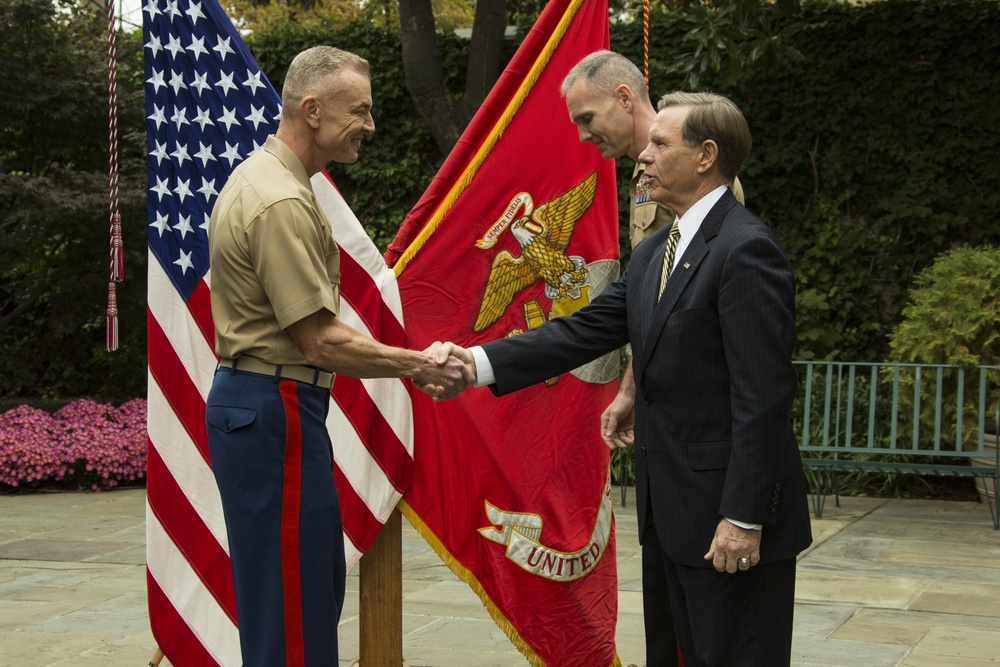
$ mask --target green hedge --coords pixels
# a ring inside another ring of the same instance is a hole
[[[881,359],[887,355],[887,334],[897,322],[913,277],[940,252],[959,245],[1000,240],[1000,137],[997,104],[1000,99],[1000,35],[988,26],[1000,23],[1000,2],[973,0],[915,1],[891,0],[865,5],[808,3],[795,18],[775,18],[775,31],[794,22],[789,41],[805,58],[746,78],[734,86],[705,80],[705,86],[732,97],[746,113],[754,138],[754,148],[741,176],[751,209],[776,228],[795,265],[799,296],[799,358]],[[677,57],[671,50],[688,26],[684,16],[654,16],[650,30],[656,66]],[[655,96],[680,84],[656,73],[662,68],[651,65],[651,87]],[[642,44],[630,35],[626,53],[638,59]]]
[[[899,318],[912,278],[942,252],[957,246],[1000,242],[1000,71],[999,3],[994,0],[891,0],[863,5],[806,2],[795,16],[780,16],[769,4],[761,8],[773,33],[804,56],[768,68],[744,63],[745,76],[733,85],[722,75],[701,74],[701,87],[726,94],[739,103],[750,123],[755,145],[742,176],[750,208],[776,229],[794,263],[798,282],[799,357],[878,361],[888,356],[887,336]],[[338,31],[320,29],[310,32],[289,23],[252,34],[247,43],[278,89],[288,63],[298,50],[323,42],[360,53],[372,62],[376,131],[357,164],[332,166],[333,176],[376,244],[384,248],[443,160],[406,92],[398,32],[360,24]],[[32,385],[51,396],[89,395],[119,401],[134,397],[144,384],[141,296],[144,291],[143,218],[131,205],[145,196],[144,175],[123,167],[123,199],[127,201],[128,280],[122,285],[124,350],[110,355],[103,351],[103,310],[92,310],[95,299],[78,299],[86,325],[74,325],[74,335],[52,336],[42,363],[27,362],[31,339],[72,314],[41,303],[31,316],[0,330],[0,375],[18,381],[0,386],[0,395],[22,395]],[[684,35],[704,25],[705,15],[679,11],[651,17],[651,87],[654,97],[684,86],[675,64],[693,52]],[[141,45],[122,39],[118,55],[136,60],[122,65],[119,96],[127,102],[122,117],[137,118],[141,115]],[[442,35],[444,65],[455,96],[462,92],[467,43],[451,34]],[[611,46],[641,63],[641,25],[633,23],[612,25]],[[622,221],[627,222],[625,187],[632,161],[620,160]],[[124,135],[128,150],[123,159],[138,161],[143,144]],[[95,165],[100,165],[100,142],[95,142]],[[107,270],[95,259],[94,272]]]

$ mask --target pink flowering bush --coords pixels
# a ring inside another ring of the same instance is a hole
[[[137,398],[118,407],[83,399],[70,403],[52,415],[44,411],[23,405],[0,415],[0,488],[89,488],[96,491],[115,487],[121,483],[136,482],[144,479],[146,462],[146,400]]]

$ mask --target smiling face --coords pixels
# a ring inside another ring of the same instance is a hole
[[[367,75],[350,68],[346,68],[333,75],[326,86],[329,92],[321,99],[317,100],[319,125],[315,137],[315,143],[326,159],[343,163],[353,163],[357,161],[361,144],[364,137],[375,132],[375,127],[372,115],[372,98],[370,81]]]
[[[570,118],[577,127],[580,141],[592,143],[605,159],[612,159],[627,154],[632,144],[634,124],[632,115],[628,112],[628,104],[631,100],[616,91],[610,94],[595,91],[593,86],[583,77],[578,77],[566,92],[565,99]]]

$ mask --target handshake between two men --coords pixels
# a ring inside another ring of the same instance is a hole
[[[418,388],[433,397],[436,401],[453,399],[468,387],[487,385],[492,382],[492,367],[487,370],[482,382],[478,384],[480,373],[473,350],[463,348],[454,343],[437,341],[422,352],[426,360],[433,360],[437,368],[430,368],[423,374],[414,376],[413,381]],[[602,439],[609,449],[625,448],[634,442],[634,384],[626,382],[622,389],[601,416],[600,423]],[[482,360],[489,366],[489,361],[483,352]]]
[[[413,377],[414,386],[437,400],[450,400],[456,397],[467,388],[475,386],[477,381],[477,367],[472,352],[453,343],[437,341],[423,351],[426,361],[430,364]]]

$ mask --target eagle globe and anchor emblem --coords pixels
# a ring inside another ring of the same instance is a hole
[[[535,298],[521,303],[526,327],[510,330],[506,336],[518,335],[555,317],[570,315],[585,306],[619,275],[619,263],[612,258],[587,262],[584,257],[567,255],[566,250],[576,226],[593,202],[597,187],[597,172],[592,172],[588,177],[557,197],[536,207],[528,191],[516,194],[498,219],[474,245],[485,251],[492,248],[508,228],[519,246],[518,256],[505,249],[494,255],[473,332],[481,332],[497,322],[513,303],[518,293],[541,280],[545,283],[545,297],[552,302],[548,313]],[[610,533],[612,505],[609,479],[603,491],[591,538],[575,552],[560,552],[541,543],[542,518],[536,514],[501,510],[487,501],[484,508],[491,527],[478,529],[481,536],[506,547],[506,556],[526,571],[551,580],[568,581],[584,576],[596,566],[605,550]],[[619,376],[619,358],[616,350],[571,371],[572,375],[587,383],[606,384]],[[550,386],[558,382],[558,378],[551,378],[545,384]]]

